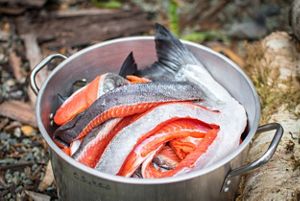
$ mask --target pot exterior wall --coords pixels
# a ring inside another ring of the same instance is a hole
[[[258,97],[253,86],[247,77],[230,61],[202,46],[185,42],[187,46],[199,60],[203,61],[208,70],[212,73],[217,81],[228,89],[231,94],[245,107],[248,117],[248,126],[242,136],[243,142],[242,148],[238,148],[236,156],[232,158],[225,157],[223,165],[205,174],[201,174],[190,179],[163,184],[159,182],[156,184],[145,184],[142,182],[136,182],[140,184],[116,182],[105,176],[108,179],[103,179],[103,176],[91,174],[92,169],[85,167],[79,167],[77,162],[67,157],[53,142],[51,136],[55,128],[50,125],[49,115],[57,109],[57,93],[63,94],[68,94],[73,82],[79,79],[85,78],[89,81],[93,79],[96,75],[107,72],[118,72],[121,64],[130,51],[133,51],[139,67],[145,67],[152,63],[156,60],[155,49],[153,38],[141,37],[130,38],[98,44],[77,53],[66,60],[55,69],[43,85],[38,95],[37,104],[37,119],[39,127],[44,138],[50,147],[51,151],[51,158],[60,200],[65,201],[134,201],[197,201],[202,200],[206,201],[215,200],[233,200],[238,184],[239,177],[233,177],[229,191],[225,193],[221,191],[225,177],[230,170],[241,166],[246,157],[250,141],[257,129],[260,114]]]
[[[233,178],[231,187],[228,192],[221,192],[222,186],[226,175],[230,169],[241,166],[243,160],[247,154],[248,147],[235,158],[235,159],[221,167],[209,173],[189,180],[168,184],[153,185],[143,184],[144,185],[119,183],[92,176],[70,165],[52,151],[51,157],[59,198],[62,201],[126,201],[202,201],[213,201],[218,200],[223,201],[233,200],[238,186],[239,177]]]

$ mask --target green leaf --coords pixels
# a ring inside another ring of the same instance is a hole
[[[227,42],[229,41],[229,38],[220,32],[214,31],[205,31],[203,32],[193,32],[189,34],[182,36],[182,40],[183,39],[191,41],[200,43],[206,41],[216,40],[220,40],[226,43]]]
[[[179,21],[178,10],[178,6],[175,0],[169,0],[168,12],[168,16],[170,28],[171,31],[174,35],[179,36]]]
[[[91,3],[95,6],[101,8],[113,9],[117,9],[122,7],[122,3],[120,1],[114,0],[106,1],[102,2],[104,1],[101,2],[101,0],[91,0]]]

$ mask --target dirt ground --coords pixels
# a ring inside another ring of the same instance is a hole
[[[288,13],[292,1],[282,0],[242,0],[227,1],[229,0],[197,1],[170,0],[161,2],[153,0],[109,1],[89,0],[64,0],[18,1],[0,0],[0,123],[0,200],[57,200],[55,183],[48,164],[49,156],[47,145],[41,136],[37,128],[34,113],[35,96],[29,88],[29,82],[28,77],[32,69],[43,58],[52,53],[61,53],[68,56],[90,45],[103,41],[124,36],[139,35],[151,35],[153,31],[153,26],[155,22],[163,23],[181,38],[203,44],[229,57],[243,68],[245,54],[244,47],[246,43],[250,43],[260,39],[274,31],[283,30],[289,32]],[[49,65],[47,71],[39,78],[41,83],[56,64]]]

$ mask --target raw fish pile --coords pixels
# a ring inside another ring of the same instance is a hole
[[[102,172],[127,177],[152,178],[160,178],[174,176],[206,167],[221,159],[236,149],[239,145],[241,136],[247,124],[247,116],[244,107],[232,97],[225,88],[215,81],[202,63],[196,59],[190,51],[163,26],[156,24],[156,33],[155,37],[156,51],[158,59],[155,63],[143,70],[138,70],[132,53],[127,57],[122,66],[119,74],[107,73],[98,76],[85,86],[78,90],[62,103],[55,113],[54,122],[59,126],[54,133],[53,139],[64,152],[85,165],[96,169]]]

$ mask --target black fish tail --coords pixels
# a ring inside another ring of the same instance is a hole
[[[132,75],[136,73],[137,71],[137,65],[134,58],[133,53],[134,52],[130,52],[130,54],[128,55],[123,63],[119,72],[119,75],[123,77],[126,77],[126,75]]]
[[[178,39],[168,30],[163,26],[157,23],[156,22],[155,27],[156,32],[155,36],[156,54],[157,52],[158,61],[154,63],[154,65],[158,65],[163,68],[167,68],[173,72],[177,72],[183,66],[189,64],[194,64],[199,65],[200,63],[191,52],[187,49],[185,45],[181,43],[179,39]]]

